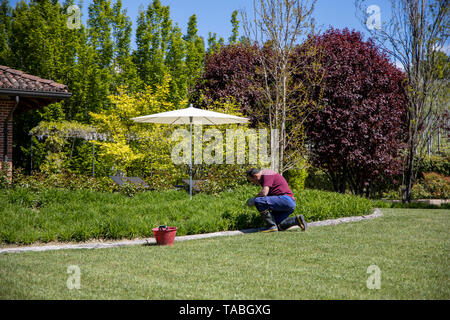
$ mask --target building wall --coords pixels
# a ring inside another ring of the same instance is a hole
[[[13,128],[12,115],[11,111],[13,110],[15,103],[16,102],[8,97],[0,97],[0,168],[2,168],[4,162],[9,163],[9,169],[10,175],[12,172],[12,155],[13,133]],[[8,133],[7,136],[7,156],[5,153],[5,126],[7,126]]]

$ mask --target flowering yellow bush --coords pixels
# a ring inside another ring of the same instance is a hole
[[[131,95],[127,93],[125,87],[119,87],[117,96],[112,94],[109,98],[114,107],[101,113],[90,113],[94,124],[99,131],[109,133],[110,141],[99,142],[100,147],[98,157],[116,169],[128,175],[149,176],[156,172],[173,173],[178,170],[173,164],[170,158],[172,127],[165,125],[135,123],[131,118],[175,109],[174,103],[170,102],[169,91],[170,76],[166,75],[163,82],[154,89],[147,85],[144,91]]]

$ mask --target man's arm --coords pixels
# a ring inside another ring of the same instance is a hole
[[[260,192],[255,196],[255,198],[258,197],[263,197],[268,195],[269,191],[269,186],[264,186]]]

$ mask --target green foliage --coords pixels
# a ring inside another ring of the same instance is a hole
[[[112,30],[114,50],[114,57],[112,69],[115,71],[113,75],[112,83],[113,91],[114,93],[118,87],[126,85],[133,93],[140,85],[140,81],[137,73],[137,69],[132,60],[132,57],[130,53],[130,48],[132,28],[132,23],[130,18],[126,14],[126,9],[122,9],[122,4],[120,0],[117,0],[112,9]]]
[[[291,189],[296,190],[303,190],[305,187],[305,181],[307,177],[308,174],[306,169],[293,169],[285,172],[284,175]]]
[[[217,39],[217,35],[218,34],[209,32],[208,35],[207,44],[208,42],[208,51],[207,49],[208,54],[215,53],[219,51],[225,45],[223,37],[220,37],[218,41]]]
[[[103,132],[108,132],[113,140],[99,143],[100,149],[98,155],[102,162],[106,163],[110,166],[127,174],[132,173],[142,176],[149,176],[155,171],[177,171],[171,160],[171,151],[170,130],[169,126],[153,124],[146,125],[134,122],[129,118],[175,109],[170,99],[170,90],[169,85],[171,77],[166,75],[162,84],[158,84],[155,89],[146,85],[144,92],[128,95],[125,88],[119,88],[119,94],[108,96],[114,107],[101,113],[91,113],[95,125]]]
[[[0,189],[4,189],[9,187],[10,185],[9,165],[9,162],[1,162],[0,165]]]
[[[139,192],[145,190],[142,186],[136,185],[132,183],[126,182],[121,186],[120,187],[120,193],[132,198],[133,197]]]
[[[450,177],[446,176],[433,172],[423,173],[424,178],[414,185],[412,191],[412,197],[415,199],[450,199]]]
[[[49,121],[75,120],[85,124],[92,122],[91,113],[101,113],[111,108],[111,101],[106,97],[117,92],[119,87],[126,85],[128,93],[133,93],[144,87],[144,83],[150,85],[153,89],[164,82],[168,72],[173,73],[170,85],[170,99],[176,107],[182,106],[187,96],[187,76],[185,41],[181,36],[179,28],[172,28],[168,7],[161,5],[160,1],[155,0],[142,15],[143,19],[139,20],[136,37],[137,50],[132,55],[130,43],[132,26],[120,0],[96,0],[89,3],[87,25],[82,24],[79,29],[69,29],[67,25],[67,7],[75,3],[69,0],[62,5],[57,1],[41,1],[21,2],[13,9],[3,0],[0,7],[0,48],[2,64],[15,68],[40,77],[66,84],[73,96],[63,102],[52,104],[39,110],[28,113],[27,117],[15,116],[15,126],[29,130],[42,120]],[[29,138],[25,135],[15,134],[15,141],[19,147],[15,159],[23,167],[29,160]],[[69,161],[79,157],[86,158],[85,154],[79,154],[80,149],[75,148],[70,151]],[[198,66],[203,63],[194,57],[191,62]],[[196,41],[200,40],[192,31],[190,36]],[[199,56],[197,50],[194,55]]]
[[[307,175],[305,181],[305,186],[306,188],[322,190],[327,191],[333,191],[333,185],[325,171],[322,170],[312,166],[307,169]]]
[[[203,40],[197,33],[197,18],[195,14],[189,18],[186,37],[185,35],[184,39],[186,42],[186,62],[187,82],[188,92],[191,93],[194,89],[196,83],[201,74],[203,68],[205,51]]]
[[[169,39],[170,31],[172,28],[172,22],[170,18],[170,11],[169,6],[163,6],[159,0],[154,0],[148,6],[146,11],[140,11],[137,21],[136,38],[136,42],[137,48],[134,54],[134,59],[140,77],[144,83],[151,86],[155,86],[161,83],[167,71],[164,62]]]
[[[113,99],[107,98],[116,94],[133,96],[151,89],[157,91],[162,86],[167,87],[169,94],[163,99],[154,98],[158,103],[164,100],[162,111],[185,107],[189,87],[191,91],[202,71],[204,54],[203,39],[198,35],[196,15],[192,15],[189,21],[186,34],[182,34],[180,28],[172,23],[169,7],[162,4],[160,0],[153,0],[146,9],[139,12],[136,31],[136,50],[132,52],[130,44],[132,25],[120,0],[95,0],[88,4],[88,15],[86,25],[82,23],[79,29],[69,29],[67,7],[76,3],[72,0],[67,0],[62,4],[58,1],[41,1],[19,2],[13,10],[6,1],[2,1],[0,7],[0,60],[6,65],[40,77],[66,84],[72,94],[71,98],[16,117],[14,126],[27,132],[41,122],[55,123],[77,121],[85,125],[98,122],[91,114],[106,114],[115,108]],[[56,173],[69,169],[85,174],[92,161],[92,151],[76,139],[62,139],[53,136],[42,143],[33,141],[33,158],[34,168],[43,166],[46,171]],[[116,161],[121,163],[114,169],[125,167],[140,174],[155,175],[157,168],[167,174],[168,168],[147,167],[149,161],[156,164],[162,154],[167,158],[167,152],[155,152],[156,156],[149,160],[132,156],[137,143],[119,139],[116,146],[124,148]],[[29,136],[15,131],[14,139],[17,146],[14,159],[16,166],[28,167],[31,153]],[[96,159],[96,173],[104,175],[110,174],[114,151],[108,161],[99,163],[103,158]],[[164,177],[159,176],[154,178],[163,184]],[[148,114],[158,108],[147,108]],[[61,150],[46,154],[52,148]]]
[[[36,172],[32,175],[27,175],[18,167],[13,173],[13,177],[12,188],[26,188],[36,192],[43,189],[58,188],[69,190],[88,190],[102,192],[113,192],[119,189],[109,177],[100,177],[96,178],[86,175],[75,174],[68,171],[63,171],[59,173],[52,173]]]
[[[187,80],[188,76],[186,70],[186,64],[185,60],[186,52],[186,45],[184,40],[183,40],[181,31],[179,27],[175,26],[171,32],[168,46],[168,51],[166,61],[167,67],[168,65],[168,70],[172,77],[170,84],[170,99],[176,107],[179,107],[183,100],[187,99]]]
[[[199,191],[206,194],[218,196],[221,192],[233,190],[247,184],[246,173],[247,167],[239,165],[232,165],[226,164],[220,165],[214,164],[216,165],[202,165],[198,172],[197,179],[204,180],[199,185]]]
[[[64,171],[69,170],[69,161],[73,156],[68,154],[67,150],[64,150],[66,145],[70,143],[73,144],[75,139],[94,140],[98,139],[102,140],[106,140],[108,136],[98,133],[94,127],[73,121],[72,122],[66,121],[57,122],[53,121],[41,121],[39,125],[30,130],[30,134],[41,139],[45,138],[42,146],[47,152],[45,159],[40,165],[40,169],[45,173],[52,174],[62,173]]]
[[[332,192],[328,192],[316,190],[305,189],[294,193],[297,200],[297,204],[295,214],[303,214],[307,221],[313,221],[338,218],[345,216],[357,216],[370,214],[374,207],[372,202],[365,198],[357,196]]]
[[[239,20],[237,19],[238,11],[239,10],[234,10],[236,11],[233,11],[231,19],[232,29],[232,33],[229,39],[229,43],[232,45],[238,43],[239,29]]]
[[[289,185],[292,190],[301,190],[305,189],[305,182],[308,176],[308,166],[305,160],[301,159],[298,162],[297,167],[284,172],[283,175],[287,181]]]
[[[425,156],[422,160],[418,162],[417,168],[418,176],[421,177],[424,172],[435,172],[446,176],[450,176],[450,156],[439,156],[433,155],[431,156]]]
[[[450,177],[434,172],[423,172],[422,175],[423,177],[418,180],[413,186],[412,191],[412,199],[450,199]],[[397,186],[397,188],[383,193],[383,199],[396,200],[401,198],[401,186]]]
[[[11,54],[8,42],[9,33],[11,28],[10,24],[11,22],[11,17],[12,9],[10,5],[8,0],[1,0],[0,3],[0,65],[6,65],[10,64],[8,60]]]

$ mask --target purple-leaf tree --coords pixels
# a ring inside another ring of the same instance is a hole
[[[327,172],[336,191],[343,193],[348,186],[356,194],[369,196],[372,184],[400,173],[401,165],[399,154],[405,140],[407,115],[407,98],[405,92],[405,75],[392,64],[384,53],[370,41],[363,41],[361,33],[345,29],[341,31],[331,28],[323,34],[315,37],[314,41],[322,51],[322,66],[324,74],[323,108],[309,118],[307,125],[307,135],[313,164],[322,168]]]
[[[256,70],[258,66],[257,57],[258,51],[257,47],[242,43],[222,47],[220,50],[211,53],[206,56],[203,76],[196,88],[197,94],[202,94],[206,104],[215,101],[227,100],[233,97],[240,106],[241,112],[255,121],[256,116],[253,109],[257,106],[260,99],[257,92],[254,88],[257,75]]]

